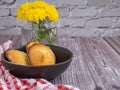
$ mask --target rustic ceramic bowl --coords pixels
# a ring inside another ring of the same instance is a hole
[[[60,75],[67,69],[70,64],[72,60],[73,55],[71,51],[66,48],[61,47],[52,45],[48,45],[53,51],[56,57],[56,64],[52,65],[40,66],[30,66],[20,65],[9,62],[5,56],[5,53],[2,54],[2,62],[4,66],[8,71],[9,69],[9,72],[16,76],[20,78],[43,78],[49,80],[51,80]],[[26,46],[20,46],[22,47],[13,48],[19,50],[26,52],[25,47]]]

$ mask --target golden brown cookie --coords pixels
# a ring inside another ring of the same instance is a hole
[[[28,50],[32,45],[37,44],[41,44],[39,42],[35,41],[31,41],[26,44],[26,48],[27,52]]]
[[[16,50],[7,50],[5,54],[7,58],[9,61],[14,63],[17,64],[25,65],[29,65],[29,60],[27,54],[24,52]]]
[[[41,44],[35,44],[33,45],[29,48],[28,53],[29,59],[31,63],[31,65],[36,66],[44,65],[48,65],[55,64],[55,56],[53,52],[48,46]]]

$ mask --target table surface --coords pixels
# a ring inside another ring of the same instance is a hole
[[[55,84],[66,84],[73,85],[79,88],[81,89],[79,90],[120,90],[120,36],[116,37],[103,37],[105,38],[99,37],[71,37],[61,36],[63,37],[58,37],[58,45],[61,46],[65,47],[69,49],[73,52],[73,59],[71,64],[67,70],[60,76],[59,76],[53,80],[51,82]],[[21,37],[17,35],[12,36],[14,35],[9,36],[1,35],[0,38],[0,44],[1,44],[9,39],[13,41],[14,46],[19,46],[21,43]]]

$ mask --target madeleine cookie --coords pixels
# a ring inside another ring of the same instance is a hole
[[[7,50],[5,54],[7,58],[10,62],[12,62],[16,64],[27,65],[29,65],[29,62],[27,54],[24,52],[16,50]]]
[[[28,53],[29,58],[31,65],[36,66],[44,65],[48,65],[55,64],[55,56],[53,52],[48,46],[41,44],[35,44],[29,48]]]
[[[26,50],[28,51],[28,50],[32,45],[37,44],[41,44],[39,42],[35,41],[31,41],[29,42],[28,42],[26,46]]]

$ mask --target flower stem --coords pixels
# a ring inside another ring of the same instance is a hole
[[[35,36],[36,32],[34,32],[34,23],[32,21],[32,39],[30,40],[35,40]]]

